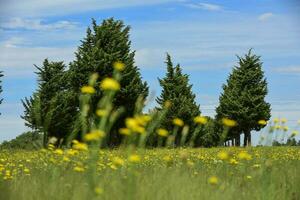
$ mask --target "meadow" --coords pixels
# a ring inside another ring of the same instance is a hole
[[[300,199],[300,193],[299,187],[300,181],[300,149],[296,147],[258,147],[240,148],[236,147],[226,148],[195,149],[191,148],[165,149],[138,149],[130,148],[113,150],[71,149],[56,149],[51,145],[46,149],[35,151],[17,151],[5,150],[0,153],[0,199],[126,199]]]

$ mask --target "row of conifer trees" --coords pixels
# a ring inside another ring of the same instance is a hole
[[[86,36],[82,41],[75,54],[75,60],[67,66],[62,62],[52,62],[45,59],[41,67],[37,67],[38,87],[31,97],[26,98],[22,101],[25,109],[23,117],[27,126],[36,131],[44,134],[44,144],[47,143],[48,138],[53,137],[66,141],[70,134],[79,134],[81,124],[78,120],[81,107],[80,102],[81,88],[88,84],[90,75],[96,72],[99,76],[97,80],[98,84],[106,77],[111,77],[113,72],[112,64],[116,61],[124,63],[126,67],[122,73],[121,86],[113,101],[116,108],[125,109],[120,116],[108,136],[107,146],[116,146],[121,143],[122,137],[117,131],[124,126],[124,120],[134,114],[136,102],[140,99],[146,100],[149,89],[147,83],[143,81],[139,70],[134,61],[135,52],[131,50],[131,43],[129,39],[130,28],[121,21],[110,18],[98,24],[93,19],[91,27],[87,29]],[[220,144],[222,128],[220,121],[225,117],[236,121],[238,125],[230,129],[224,141],[232,141],[232,144],[240,145],[240,135],[245,134],[244,144],[251,144],[251,130],[260,130],[264,126],[256,122],[260,120],[268,120],[270,116],[270,105],[264,101],[267,94],[267,83],[263,73],[260,58],[249,51],[244,57],[238,57],[239,61],[237,66],[233,70],[223,88],[219,105],[216,109],[216,115],[215,119],[207,117],[208,121],[201,131],[200,137],[195,139],[195,146],[215,146]],[[184,74],[180,65],[174,65],[168,53],[166,60],[167,70],[166,76],[158,81],[163,89],[157,100],[156,110],[162,109],[167,101],[172,103],[160,126],[170,131],[173,129],[172,119],[177,118],[182,119],[192,133],[196,127],[193,118],[201,115],[200,108],[196,101],[188,75]],[[89,111],[89,116],[96,118],[97,103],[103,96],[103,91],[98,87],[90,102],[91,107]]]

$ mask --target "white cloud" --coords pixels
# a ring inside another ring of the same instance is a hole
[[[190,4],[186,4],[186,6],[194,9],[199,9],[211,11],[222,11],[223,9],[223,7],[219,5],[215,4],[203,3],[188,3]]]
[[[300,74],[300,66],[290,66],[286,67],[279,67],[274,69],[274,71],[281,73],[294,74]]]
[[[16,47],[18,45],[24,44],[24,38],[20,37],[12,37],[7,40],[0,43],[2,45],[7,48],[14,47]]]
[[[64,21],[60,21],[53,23],[45,23],[40,19],[27,19],[17,18],[13,18],[9,20],[0,24],[1,28],[14,29],[18,29],[37,30],[41,30],[48,31],[58,29],[71,29],[76,27],[77,25],[77,23],[76,22]]]
[[[270,13],[264,13],[258,17],[258,20],[261,21],[266,21],[273,17],[274,15],[275,14],[268,12]]]
[[[125,7],[160,4],[175,1],[177,0],[153,0],[149,1],[141,0],[108,0],[104,1],[94,0],[52,0],[50,1],[32,0],[21,1],[17,0],[10,0],[5,3],[1,2],[0,13],[4,16],[49,16],[65,15],[67,14],[84,12],[96,10],[109,9]]]
[[[1,70],[3,70],[7,76],[20,76],[24,75],[33,74],[33,65],[35,64],[40,65],[45,58],[49,58],[49,60],[58,61],[64,61],[67,63],[74,59],[74,53],[76,49],[75,47],[61,47],[63,48],[55,47],[26,47],[0,46],[0,64]]]

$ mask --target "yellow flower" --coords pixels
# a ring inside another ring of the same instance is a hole
[[[229,163],[233,165],[237,165],[238,163],[238,161],[236,159],[232,158],[231,158],[229,162]]]
[[[125,121],[126,127],[134,132],[140,133],[141,134],[145,133],[145,128],[141,126],[140,125],[139,121],[135,118],[127,118]]]
[[[112,78],[107,78],[103,79],[103,80],[100,85],[100,88],[104,90],[120,90],[120,86],[119,82]]]
[[[203,116],[198,116],[194,118],[194,122],[198,124],[203,124],[203,125],[207,123],[208,119],[207,121],[207,117]]]
[[[220,151],[222,152],[219,152],[217,156],[219,157],[217,158],[220,158],[222,160],[227,160],[229,157],[228,153],[224,151]]]
[[[118,165],[123,166],[125,162],[122,158],[118,157],[114,157],[113,159],[113,163],[116,165]]]
[[[280,123],[286,123],[287,121],[287,119],[286,118],[282,118],[280,121],[282,122]]]
[[[163,160],[167,162],[168,162],[172,161],[172,157],[168,155],[167,155],[163,157]]]
[[[28,168],[24,168],[23,172],[24,171],[26,173],[30,173],[30,170]]]
[[[168,132],[166,129],[160,128],[157,130],[157,134],[162,137],[167,137],[169,133]]]
[[[105,135],[105,133],[103,131],[99,130],[95,130],[85,135],[84,138],[85,141],[95,141],[99,140],[99,139],[104,137]]]
[[[123,71],[125,68],[125,64],[119,61],[115,62],[113,64],[114,69],[118,70],[119,71]]]
[[[237,122],[233,120],[227,118],[223,118],[222,121],[223,125],[227,126],[228,127],[233,127],[237,125]]]
[[[208,183],[212,185],[217,185],[219,181],[218,182],[218,178],[216,176],[212,176],[208,178]]]
[[[79,166],[75,166],[73,169],[74,171],[79,172],[84,172],[86,170],[84,168]]]
[[[184,123],[181,119],[177,118],[176,118],[174,119],[173,120],[173,124],[177,126],[181,127],[185,124]]]
[[[91,86],[84,86],[81,88],[81,92],[85,94],[94,94],[95,93],[95,89]]]
[[[96,115],[100,117],[103,117],[108,115],[108,111],[104,109],[99,109],[96,111]]]
[[[54,153],[59,155],[63,155],[63,153],[64,153],[62,149],[56,149],[54,152]]]
[[[79,143],[74,144],[73,147],[75,150],[79,150],[86,151],[88,150],[88,148],[87,144],[78,142]]]
[[[282,127],[283,131],[287,132],[289,128],[287,127],[289,126],[284,126]]]
[[[130,130],[127,128],[120,128],[119,131],[120,134],[123,135],[127,135],[127,136],[131,134]]]
[[[248,175],[245,177],[248,179],[252,179],[252,176]]]
[[[128,159],[130,162],[137,163],[141,161],[141,159],[139,155],[135,154],[131,155],[130,155]]]
[[[103,193],[103,189],[99,187],[96,187],[94,190],[94,192],[97,194],[95,195],[99,195]]]
[[[241,151],[238,155],[238,158],[242,160],[251,160],[252,158],[252,156],[245,151]]]
[[[274,118],[276,119],[273,119],[274,124],[275,123],[279,123],[280,120],[278,118]]]
[[[299,132],[295,130],[293,131],[292,132],[291,137],[294,137],[299,134]]]
[[[267,123],[267,121],[265,120],[259,120],[258,123],[260,125],[266,125]]]

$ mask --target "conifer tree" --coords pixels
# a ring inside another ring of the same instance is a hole
[[[188,75],[182,73],[181,68],[179,64],[174,67],[171,58],[170,54],[167,54],[166,62],[167,68],[167,72],[165,78],[159,80],[160,86],[161,84],[162,90],[161,95],[156,100],[159,105],[157,109],[162,109],[166,101],[170,101],[171,105],[164,119],[161,124],[162,127],[172,132],[173,127],[172,120],[175,118],[179,118],[183,120],[185,124],[190,127],[189,133],[193,132],[195,128],[195,125],[193,121],[194,117],[200,115],[199,105],[196,104],[195,100],[195,96],[192,91],[192,85],[189,84],[189,79]],[[175,140],[176,145],[179,145],[180,137],[179,134]],[[187,135],[187,142],[191,135]]]
[[[267,82],[264,76],[264,72],[262,70],[262,63],[259,56],[252,54],[250,49],[248,53],[243,57],[238,57],[238,66],[235,67],[229,77],[226,84],[223,85],[223,92],[219,99],[219,105],[216,109],[216,119],[220,120],[223,118],[229,118],[234,120],[237,122],[237,126],[231,129],[227,139],[236,139],[236,144],[239,146],[240,134],[244,133],[244,145],[251,145],[251,131],[253,130],[258,131],[265,126],[258,123],[259,120],[269,120],[270,116],[270,104],[265,101],[265,98],[268,92],[267,86]]]
[[[67,136],[72,130],[72,122],[75,117],[76,109],[72,102],[75,102],[75,97],[68,91],[64,82],[65,78],[65,65],[61,62],[50,62],[46,59],[45,59],[42,67],[36,66],[37,70],[36,74],[38,75],[38,88],[36,92],[29,99],[25,98],[22,102],[25,109],[24,114],[22,117],[25,121],[25,125],[31,128],[40,132],[44,133],[44,145],[45,145],[49,137],[55,137],[60,140],[62,139],[66,140]]]
[[[97,25],[95,20],[92,21],[92,27],[87,29],[87,34],[84,40],[83,40],[76,53],[76,59],[70,65],[69,73],[70,81],[70,87],[79,97],[80,93],[80,88],[88,83],[89,77],[94,73],[98,73],[99,77],[96,83],[100,83],[103,78],[112,76],[113,70],[113,63],[117,61],[124,63],[126,67],[122,73],[121,88],[117,94],[113,102],[116,107],[124,107],[125,111],[116,124],[109,136],[109,145],[117,145],[121,139],[117,131],[123,124],[124,119],[129,116],[133,115],[135,107],[135,103],[139,97],[146,99],[148,92],[148,87],[146,83],[142,82],[141,75],[137,66],[135,66],[134,61],[135,52],[131,50],[131,43],[129,39],[130,26],[125,26],[122,21],[111,19],[104,20],[101,25]],[[97,104],[103,95],[100,89],[98,88],[92,100],[91,110],[94,114]],[[74,106],[79,107],[79,102]]]

